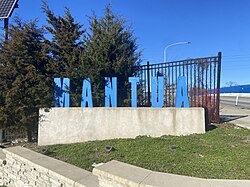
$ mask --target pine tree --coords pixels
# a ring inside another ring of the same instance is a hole
[[[59,16],[55,16],[54,12],[50,10],[48,6],[45,1],[42,8],[46,15],[49,26],[46,26],[46,28],[52,36],[52,41],[47,40],[46,43],[48,44],[52,58],[51,68],[51,72],[54,72],[54,77],[66,78],[70,78],[71,82],[70,86],[71,96],[71,106],[79,106],[81,99],[81,93],[82,81],[85,77],[85,72],[86,70],[83,63],[84,49],[83,39],[85,31],[81,29],[84,26],[75,21],[70,12],[68,8],[65,8],[65,14],[63,17]]]
[[[16,25],[12,25],[9,31],[10,40],[4,42],[0,50],[0,60],[1,64],[0,73],[0,85],[1,89],[0,98],[1,105],[0,112],[0,123],[6,127],[11,125],[24,126],[26,127],[28,134],[28,140],[31,141],[31,134],[37,131],[38,117],[38,109],[41,107],[49,107],[53,98],[52,91],[51,80],[47,74],[47,67],[49,62],[46,49],[44,46],[43,35],[44,33],[43,28],[38,28],[35,21],[28,23],[22,23],[20,19],[16,19]]]
[[[105,87],[104,77],[117,77],[118,97],[118,106],[122,106],[127,105],[126,98],[128,98],[128,90],[129,86],[128,81],[128,77],[136,75],[136,68],[139,64],[140,60],[140,52],[137,52],[136,40],[133,36],[133,33],[127,25],[125,20],[118,16],[113,13],[110,5],[108,5],[105,11],[105,15],[99,19],[95,14],[90,19],[90,28],[91,32],[88,36],[86,43],[86,49],[87,63],[86,67],[89,69],[88,74],[93,84],[92,85],[94,105],[99,106],[103,106],[104,101],[104,85]]]

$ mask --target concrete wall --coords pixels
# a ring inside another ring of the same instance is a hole
[[[63,162],[32,151],[22,147],[11,147],[13,148],[0,149],[0,185],[5,185],[9,187],[125,187],[178,187],[182,186],[199,187],[250,187],[250,180],[228,180],[208,179],[204,179],[179,175],[157,172],[145,169],[117,161],[113,160],[98,167],[93,169],[93,173]]]
[[[155,137],[165,135],[187,135],[195,133],[205,133],[205,127],[204,112],[203,108],[54,108],[50,109],[40,109],[40,119],[38,133],[38,144],[41,145],[62,144],[88,141],[93,140],[99,140],[119,138],[133,138],[139,135],[149,135]]]
[[[13,148],[1,149],[0,152],[0,159],[1,163],[0,166],[0,185],[5,185],[9,187],[98,187],[99,185],[97,177],[90,172],[86,171],[82,169],[66,163],[46,156],[32,151],[22,147],[11,147]]]
[[[210,179],[206,179],[191,177],[172,174],[156,172],[138,167],[117,161],[113,160],[105,164],[93,169],[93,174],[98,176],[99,184],[100,187],[125,187],[123,186],[130,187],[250,187],[250,180],[228,180]]]
[[[1,148],[0,149],[0,185],[1,187],[4,183],[3,176],[3,167],[5,162],[3,161],[7,158],[6,157]]]

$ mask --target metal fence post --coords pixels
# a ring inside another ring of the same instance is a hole
[[[217,114],[216,119],[216,120],[219,124],[220,120],[220,111],[219,113],[220,105],[220,85],[221,69],[221,62],[222,54],[220,51],[218,54],[218,65],[217,80],[217,96],[216,100],[217,98],[216,103],[217,101],[216,109],[217,111],[216,116]]]
[[[150,106],[150,102],[151,104],[150,99],[150,70],[149,61],[147,61],[147,85],[148,89],[147,87],[148,96],[147,94],[148,98],[148,106]]]

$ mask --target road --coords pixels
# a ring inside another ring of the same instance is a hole
[[[221,104],[229,105],[234,106],[236,105],[236,96],[221,96],[220,99],[221,100]],[[250,97],[244,97],[240,96],[239,95],[238,100],[237,106],[240,107],[250,109]]]

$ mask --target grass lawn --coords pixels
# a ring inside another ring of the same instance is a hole
[[[172,136],[164,136],[157,138],[148,137],[144,136],[140,136],[134,139],[119,139],[100,141],[63,145],[57,145],[42,147],[38,147],[36,151],[40,151],[45,148],[48,149],[48,156],[54,157],[90,171],[93,170],[91,166],[93,162],[98,163],[103,162],[107,162],[114,159],[148,169],[157,171],[206,178],[235,179],[250,179],[250,130],[239,128],[229,124],[220,124],[216,129],[209,131],[205,134],[201,135],[194,135],[178,137]],[[106,146],[112,146],[116,149],[110,153],[106,152]]]

